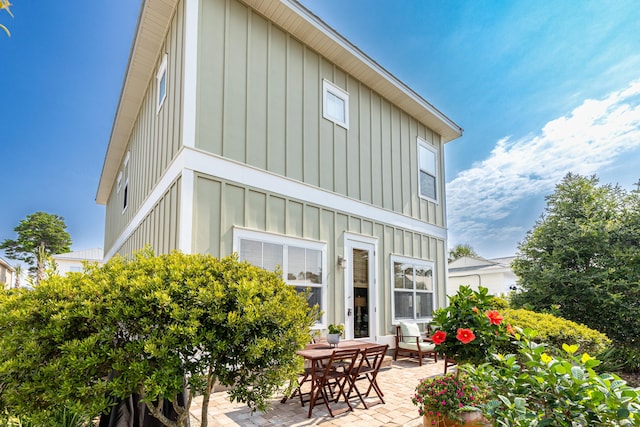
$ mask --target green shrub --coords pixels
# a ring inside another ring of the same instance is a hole
[[[460,367],[476,385],[491,391],[493,399],[482,406],[483,413],[497,425],[505,427],[552,426],[571,426],[576,427],[599,426],[640,426],[640,390],[629,387],[624,381],[612,374],[597,374],[594,369],[601,362],[585,353],[581,357],[576,354],[577,345],[565,345],[555,357],[548,354],[546,346],[532,341],[536,332],[526,329],[515,335],[518,355],[495,355],[493,363],[486,363],[476,367],[469,365]]]
[[[536,342],[543,342],[556,349],[561,349],[563,344],[579,345],[578,354],[587,353],[591,355],[596,355],[607,349],[611,344],[611,340],[604,334],[580,324],[548,314],[535,312],[523,309],[507,309],[502,311],[504,318],[504,322],[524,329],[529,328],[537,331]]]

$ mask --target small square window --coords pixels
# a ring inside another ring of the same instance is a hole
[[[163,59],[159,68],[156,76],[157,82],[157,92],[158,96],[157,101],[157,113],[161,108],[167,95],[167,55],[165,52]]]
[[[348,113],[349,109],[349,97],[348,93],[330,82],[326,80],[323,80],[323,117],[333,122],[342,127],[348,129],[349,121],[349,117]]]

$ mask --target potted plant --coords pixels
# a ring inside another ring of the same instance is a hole
[[[328,327],[328,331],[327,340],[328,343],[334,346],[338,344],[340,339],[340,337],[344,331],[344,325],[342,324],[335,325],[331,323]]]
[[[424,427],[449,426],[482,426],[491,425],[482,415],[478,406],[485,402],[485,394],[482,390],[469,381],[469,377],[463,374],[453,373],[421,380],[416,388],[412,401],[418,408],[419,414],[423,416],[423,423]]]

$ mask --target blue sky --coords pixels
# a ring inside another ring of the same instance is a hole
[[[617,183],[630,190],[640,177],[640,10],[633,1],[532,1],[302,0],[309,9],[465,129],[463,137],[446,145],[445,164],[450,246],[468,242],[482,257],[510,256],[544,209],[544,199],[567,172],[598,175],[603,183]],[[40,210],[64,216],[76,250],[103,246],[104,207],[95,204],[95,195],[140,5],[132,0],[74,2],[61,8],[59,3],[15,0],[13,19],[0,14],[0,22],[11,28],[11,39],[0,33],[0,70],[1,74],[0,155],[4,171],[3,207],[0,213],[0,239],[14,238],[13,229],[27,214]]]

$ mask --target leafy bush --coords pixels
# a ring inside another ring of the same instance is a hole
[[[586,353],[594,355],[598,354],[607,349],[611,344],[611,340],[604,334],[577,323],[548,314],[535,312],[523,309],[506,309],[502,311],[504,318],[504,322],[524,329],[529,328],[537,331],[536,342],[543,342],[557,349],[561,349],[563,344],[578,345],[578,354]]]
[[[580,357],[576,355],[577,345],[563,345],[564,355],[549,356],[545,344],[535,344],[535,331],[526,329],[515,336],[519,355],[494,355],[494,363],[486,363],[476,367],[469,365],[460,367],[476,385],[487,388],[495,398],[482,406],[483,412],[497,425],[505,427],[520,426],[564,426],[571,427],[640,425],[640,391],[627,386],[625,381],[612,374],[597,374],[593,369],[601,362],[585,353]]]
[[[51,415],[57,407],[66,406],[72,414],[86,414],[93,418],[114,403],[107,395],[122,399],[136,392],[153,415],[167,426],[173,421],[165,419],[159,408],[165,398],[177,403],[177,396],[187,388],[190,394],[184,407],[174,406],[179,418],[186,419],[193,395],[202,393],[204,412],[215,380],[228,387],[232,399],[246,403],[253,409],[266,409],[268,397],[288,380],[294,385],[302,362],[295,354],[309,340],[309,330],[317,318],[317,309],[309,308],[305,296],[284,282],[278,273],[269,272],[238,260],[233,256],[217,259],[209,255],[188,255],[177,252],[157,257],[149,250],[137,254],[131,261],[116,256],[102,267],[90,266],[86,272],[48,278],[32,291],[0,292],[0,383],[2,387],[0,402],[10,413],[51,426]],[[201,422],[206,425],[206,412]]]
[[[508,338],[502,316],[498,311],[491,309],[492,296],[488,295],[488,289],[480,286],[477,292],[466,286],[461,286],[457,294],[450,297],[450,306],[435,310],[432,325],[436,329],[431,338],[436,346],[436,351],[441,355],[445,355],[460,364],[465,363],[481,363],[488,360],[490,354],[496,351],[501,342],[507,342]]]

